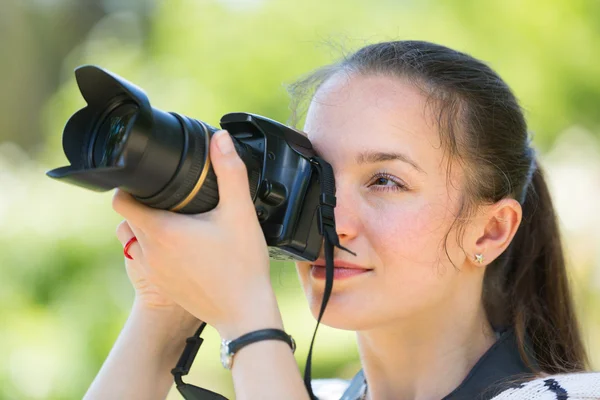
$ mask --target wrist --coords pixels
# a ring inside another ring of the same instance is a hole
[[[253,331],[243,335],[234,340],[222,340],[221,347],[221,362],[225,369],[232,369],[233,361],[234,356],[241,350],[250,345],[265,341],[280,341],[286,343],[294,354],[296,347],[295,341],[292,336],[280,329],[267,329]]]
[[[185,341],[186,338],[193,335],[195,331],[200,325],[201,321],[179,306],[167,307],[161,308],[149,307],[142,302],[134,301],[131,313],[138,319],[144,321],[146,325],[152,326],[152,330],[163,338],[166,343],[175,340],[181,340]]]
[[[233,318],[215,327],[222,339],[231,340],[235,339],[247,333],[263,329],[277,329],[284,330],[283,321],[274,295],[272,291],[263,294],[262,299],[253,296],[254,301],[250,303],[239,313]]]
[[[219,334],[222,339],[231,340],[239,338],[239,337],[248,333],[264,329],[277,329],[284,330],[282,318],[270,318],[262,316],[248,321],[238,321],[229,325],[221,326],[217,329]]]

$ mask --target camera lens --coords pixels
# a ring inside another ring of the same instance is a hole
[[[118,161],[124,149],[134,122],[138,109],[135,105],[127,104],[119,106],[115,109],[105,118],[97,132],[95,141],[93,147],[93,162],[96,167],[105,167],[114,166]]]
[[[218,129],[204,122],[172,112],[166,112],[152,107],[147,97],[141,89],[117,76],[94,66],[83,66],[76,70],[77,82],[87,105],[71,116],[63,131],[63,149],[72,165],[47,172],[49,176],[95,190],[108,190],[118,187],[134,196],[137,200],[151,207],[189,214],[196,214],[212,210],[219,202],[217,180],[210,161],[209,149],[211,137]],[[240,133],[240,139],[233,137],[236,150],[247,167],[250,186],[250,195],[254,198],[261,177],[265,145],[263,136],[254,134],[249,115],[245,115],[236,123],[247,127],[249,131]],[[235,124],[230,124],[234,129],[239,130]]]

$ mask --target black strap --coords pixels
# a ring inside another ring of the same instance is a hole
[[[333,285],[334,275],[334,246],[355,255],[355,253],[340,245],[336,229],[335,222],[334,207],[336,206],[335,187],[335,179],[331,165],[318,157],[312,157],[311,162],[318,171],[321,183],[321,189],[320,204],[318,214],[320,234],[324,236],[324,249],[326,265],[326,278],[323,298],[315,330],[313,334],[305,368],[304,381],[307,390],[311,400],[318,400],[312,389],[311,378],[312,351],[319,325],[330,297]]]
[[[293,352],[295,351],[295,343],[292,337],[282,330],[278,329],[262,329],[245,334],[234,340],[229,343],[229,351],[234,354],[246,346],[253,343],[264,340],[280,340],[285,342],[289,345]]]
[[[192,385],[183,382],[182,377],[188,374],[192,364],[200,347],[204,340],[200,336],[207,324],[203,321],[200,326],[192,337],[186,338],[186,345],[182,354],[175,368],[171,370],[178,390],[185,399],[190,400],[229,400],[221,395],[212,391]]]
[[[326,264],[326,279],[323,299],[316,326],[311,342],[306,364],[304,379],[306,388],[311,400],[319,400],[313,393],[311,383],[311,373],[312,351],[318,328],[331,294],[334,276],[334,246],[355,255],[355,253],[340,245],[335,224],[334,208],[336,204],[335,189],[335,181],[332,166],[319,157],[314,157],[309,160],[319,175],[321,191],[318,215],[319,232],[324,238],[324,249]],[[186,400],[227,400],[224,396],[208,390],[187,384],[182,381],[182,377],[188,374],[194,359],[203,341],[200,335],[207,324],[203,322],[192,338],[187,339],[185,348],[176,367],[171,371],[173,375],[179,391]]]

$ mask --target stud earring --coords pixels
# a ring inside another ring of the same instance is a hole
[[[475,254],[475,262],[479,263],[477,264],[482,264],[484,260],[483,259],[483,254]]]

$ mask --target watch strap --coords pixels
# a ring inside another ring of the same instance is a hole
[[[266,340],[278,340],[286,342],[294,352],[296,347],[294,339],[283,330],[275,329],[262,329],[264,330],[259,330],[248,333],[234,340],[230,341],[228,345],[230,354],[235,354],[244,347],[255,342]]]

